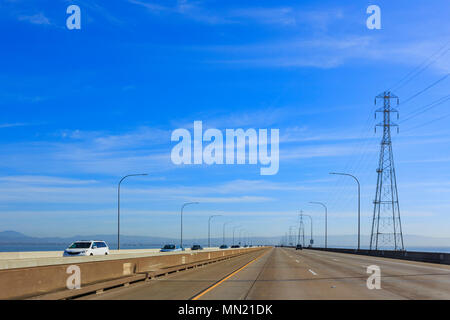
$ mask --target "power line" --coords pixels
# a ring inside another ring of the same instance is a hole
[[[445,115],[429,121],[424,123],[408,129],[402,132],[408,132],[416,129],[419,128],[423,127],[430,124],[444,119],[450,117],[450,113]]]
[[[405,100],[402,104],[403,105],[407,103],[408,102],[421,94],[439,83],[446,79],[450,74],[450,73],[448,73],[430,85],[413,95]]]
[[[449,95],[442,97],[435,101],[422,107],[417,109],[411,113],[412,114],[398,123],[403,123],[411,119],[436,107],[449,100],[450,100],[450,93]]]
[[[389,89],[388,90],[388,91],[395,90],[393,89],[398,90],[409,82],[425,70],[431,65],[444,55],[450,50],[450,48],[441,53],[438,57],[435,58],[433,57],[437,55],[450,44],[450,40],[446,44],[441,47],[434,53],[429,57],[426,59],[418,66],[411,71],[404,77],[402,78]]]

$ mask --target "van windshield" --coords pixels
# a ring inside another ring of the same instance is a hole
[[[69,248],[71,249],[84,248],[90,248],[91,244],[90,242],[77,242],[73,243]]]

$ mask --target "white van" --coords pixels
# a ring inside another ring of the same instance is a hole
[[[63,256],[67,257],[68,256],[82,256],[105,255],[109,255],[109,248],[105,241],[95,240],[80,240],[82,241],[77,241],[73,243],[64,251]]]

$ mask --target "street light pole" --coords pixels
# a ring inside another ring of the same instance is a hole
[[[242,231],[247,231],[245,229],[241,229],[240,231],[239,229],[239,246],[241,243],[241,239]]]
[[[311,216],[306,214],[305,213],[304,215],[302,210],[300,214],[303,216],[306,216],[310,218],[311,224],[311,230],[310,235],[311,233],[311,239],[312,241],[310,241],[311,246],[314,243],[312,243],[313,241],[313,221]]]
[[[117,250],[120,250],[120,187],[123,180],[128,177],[133,176],[145,176],[149,174],[144,173],[142,174],[133,174],[127,175],[121,178],[118,185],[118,221],[117,242],[118,242],[117,246]]]
[[[214,217],[218,217],[223,215],[211,215],[208,220],[208,248],[210,248],[211,247],[210,242],[210,225],[211,219]]]
[[[180,242],[180,248],[183,249],[183,211],[185,206],[193,204],[199,204],[199,202],[187,202],[189,203],[184,203],[181,208],[181,213],[180,217],[181,221],[181,225]]]
[[[226,222],[223,224],[223,245],[225,245],[225,226],[230,223],[233,223],[230,221]]]
[[[289,239],[290,243],[288,244],[292,245],[294,244],[295,238],[295,232],[296,231],[292,232],[292,228],[294,228],[295,230],[296,226],[290,226],[289,229]]]
[[[357,182],[358,188],[358,250],[360,250],[360,202],[361,204],[360,197],[360,183],[358,179],[353,175],[346,173],[337,173],[333,172],[329,174],[338,175],[350,176]]]
[[[232,245],[234,245],[235,233],[235,231],[236,229],[242,227],[240,225],[238,226],[233,227],[233,238]]]
[[[312,204],[317,204],[323,206],[325,209],[325,248],[327,248],[327,207],[324,203],[320,202],[309,202]]]

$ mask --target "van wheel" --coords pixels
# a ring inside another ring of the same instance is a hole
[[[93,256],[93,253],[91,253],[90,256]]]
[[[105,255],[108,255],[107,251],[106,253],[105,251]]]

